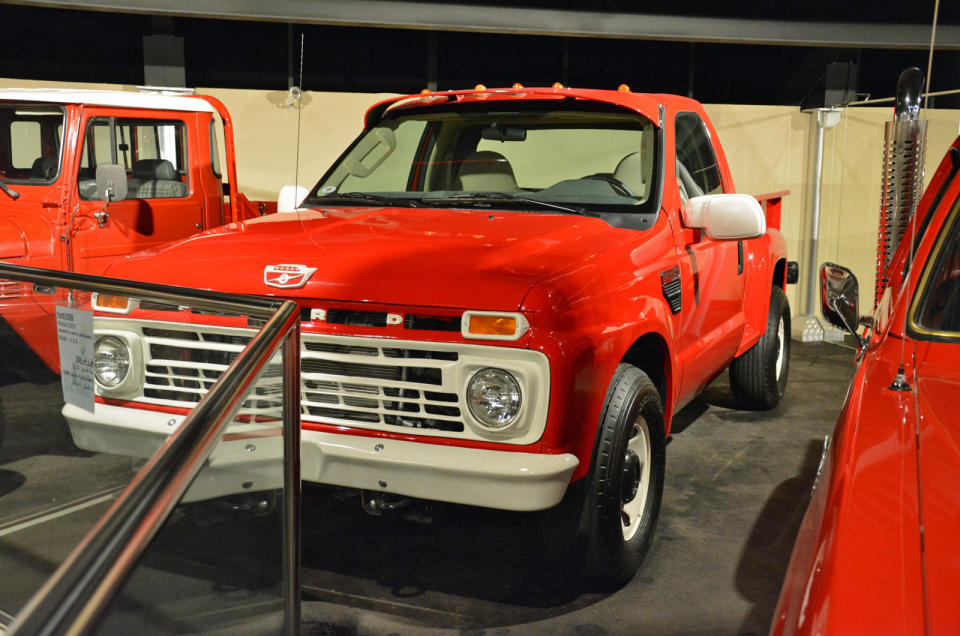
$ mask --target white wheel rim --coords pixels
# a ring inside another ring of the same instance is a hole
[[[781,317],[778,325],[776,347],[777,345],[777,355],[775,368],[775,372],[777,380],[780,380],[784,359],[784,344],[785,328],[783,318]]]
[[[641,415],[634,424],[631,438],[628,441],[626,456],[633,452],[640,461],[640,474],[638,487],[635,496],[630,500],[622,504],[621,513],[621,527],[624,539],[627,542],[635,536],[639,528],[648,494],[650,480],[651,456],[650,431],[645,420]]]

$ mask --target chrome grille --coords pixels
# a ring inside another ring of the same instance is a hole
[[[383,340],[383,345],[346,344],[343,337],[301,334],[301,400],[302,420],[390,430],[411,429],[457,433],[465,432],[459,394],[443,390],[444,374],[454,371],[460,357],[453,346]],[[193,407],[250,340],[246,330],[208,327],[190,329],[185,324],[160,328],[144,327],[144,401],[172,406]],[[254,396],[244,406],[245,410],[274,407],[281,396],[280,368],[278,363],[271,365],[258,383]]]
[[[459,433],[464,431],[458,394],[440,390],[445,380],[444,373],[453,373],[460,356],[448,346],[385,340],[382,345],[348,345],[325,336],[303,334],[301,361],[303,419],[352,425],[365,424],[386,430],[397,429],[421,429]]]

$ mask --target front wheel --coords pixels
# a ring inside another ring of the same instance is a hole
[[[757,410],[773,409],[779,403],[785,392],[789,367],[790,349],[790,313],[789,304],[785,294],[780,287],[774,286],[771,291],[767,323],[765,332],[758,342],[741,356],[734,359],[729,368],[729,374],[731,390],[738,403],[745,408]]]
[[[636,572],[650,547],[657,521],[662,495],[665,465],[664,417],[660,396],[655,385],[642,370],[622,363],[617,369],[609,386],[601,414],[600,427],[590,471],[585,477],[571,487],[563,502],[543,515],[547,551],[558,570],[569,582],[612,590],[627,582]]]

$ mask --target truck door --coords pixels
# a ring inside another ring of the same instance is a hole
[[[733,357],[739,344],[744,326],[743,301],[744,284],[742,243],[735,241],[721,241],[710,239],[701,230],[681,229],[675,233],[681,268],[682,294],[681,323],[681,357],[683,373],[680,403],[701,390],[713,377],[717,369],[722,369]],[[694,112],[677,113],[674,123],[676,146],[674,175],[679,189],[681,206],[695,196],[724,192],[724,184],[710,136],[700,116]],[[672,218],[678,224],[682,216],[678,214]]]
[[[120,116],[102,109],[87,109],[81,124],[83,135],[73,209],[75,216],[71,228],[72,270],[99,275],[112,262],[124,255],[146,249],[196,233],[202,226],[202,198],[193,166],[197,163],[190,154],[197,146],[190,141],[196,134],[196,116],[192,113],[136,111]],[[126,200],[111,202],[104,211],[104,202],[96,199],[96,167],[104,164],[118,164],[126,170],[128,192]]]

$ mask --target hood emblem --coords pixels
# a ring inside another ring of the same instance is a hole
[[[311,268],[304,265],[296,264],[278,264],[276,265],[267,265],[264,270],[264,283],[272,287],[286,289],[303,287],[317,268]]]

